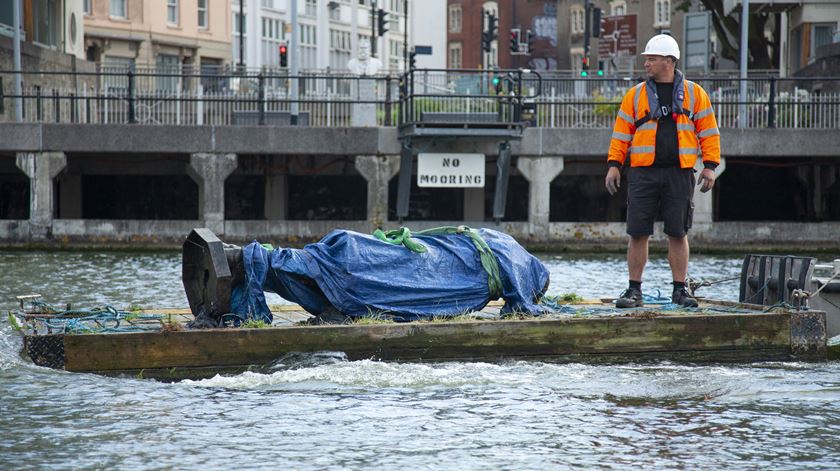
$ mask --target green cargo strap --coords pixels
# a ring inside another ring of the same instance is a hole
[[[491,299],[497,299],[502,296],[502,284],[498,264],[495,256],[488,245],[479,234],[478,231],[467,226],[444,226],[416,232],[415,235],[435,236],[439,235],[462,234],[470,237],[480,255],[482,266],[488,275],[488,286]],[[385,232],[380,229],[374,230],[373,236],[380,240],[395,245],[403,245],[411,251],[417,253],[426,253],[426,247],[411,238],[412,234],[408,228],[402,226],[401,228]]]

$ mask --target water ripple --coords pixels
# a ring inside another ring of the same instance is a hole
[[[67,373],[36,367],[19,356],[20,338],[4,321],[0,332],[0,469],[250,469],[283,468],[306,470],[387,469],[671,469],[836,469],[840,448],[840,363],[677,364],[668,362],[615,365],[513,361],[498,363],[386,363],[369,360],[350,362],[339,352],[286,356],[277,360],[268,374],[251,373],[170,384],[144,380]],[[178,254],[0,252],[0,302],[4,308],[14,307],[13,294],[39,292],[55,303],[166,306],[184,307]],[[623,256],[565,255],[543,256],[552,273],[551,293],[575,292],[586,297],[612,295],[624,288],[626,268]],[[740,271],[740,257],[692,257],[692,267],[712,279],[732,276]],[[646,272],[646,289],[670,289],[670,275],[665,258],[654,255]],[[723,284],[708,288],[717,297],[737,299],[736,285]]]

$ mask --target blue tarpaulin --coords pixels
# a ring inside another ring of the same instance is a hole
[[[501,293],[492,293],[488,283],[488,271],[482,263],[480,250],[472,238],[462,233],[434,235],[412,235],[411,240],[425,247],[425,252],[417,253],[402,245],[395,245],[372,236],[346,230],[335,230],[318,242],[306,246],[302,249],[282,248],[269,250],[255,241],[243,249],[245,282],[234,287],[231,298],[231,311],[239,320],[254,319],[269,323],[273,320],[265,299],[264,292],[272,292],[291,302],[298,304],[311,314],[317,315],[332,307],[344,315],[354,318],[375,315],[406,321],[443,316],[452,316],[482,309],[491,300],[501,296],[505,301],[502,313],[518,312],[530,314],[541,314],[549,310],[537,303],[548,285],[549,274],[545,266],[508,235],[489,229],[474,230],[490,249],[498,266],[498,278],[501,282]]]

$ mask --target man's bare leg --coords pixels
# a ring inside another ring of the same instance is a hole
[[[630,240],[628,244],[627,257],[629,276],[630,280],[641,282],[645,266],[648,259],[648,249],[649,235],[631,236]]]
[[[680,282],[685,282],[687,274],[689,255],[690,250],[687,236],[677,237],[668,236],[669,241],[668,258],[673,277],[673,281]]]

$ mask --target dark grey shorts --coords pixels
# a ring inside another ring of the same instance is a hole
[[[670,236],[683,237],[692,225],[693,215],[693,198],[695,181],[694,170],[675,167],[630,167],[628,179],[629,180],[627,207],[627,233],[632,236],[652,235],[654,223],[659,217],[664,223],[664,233]]]

